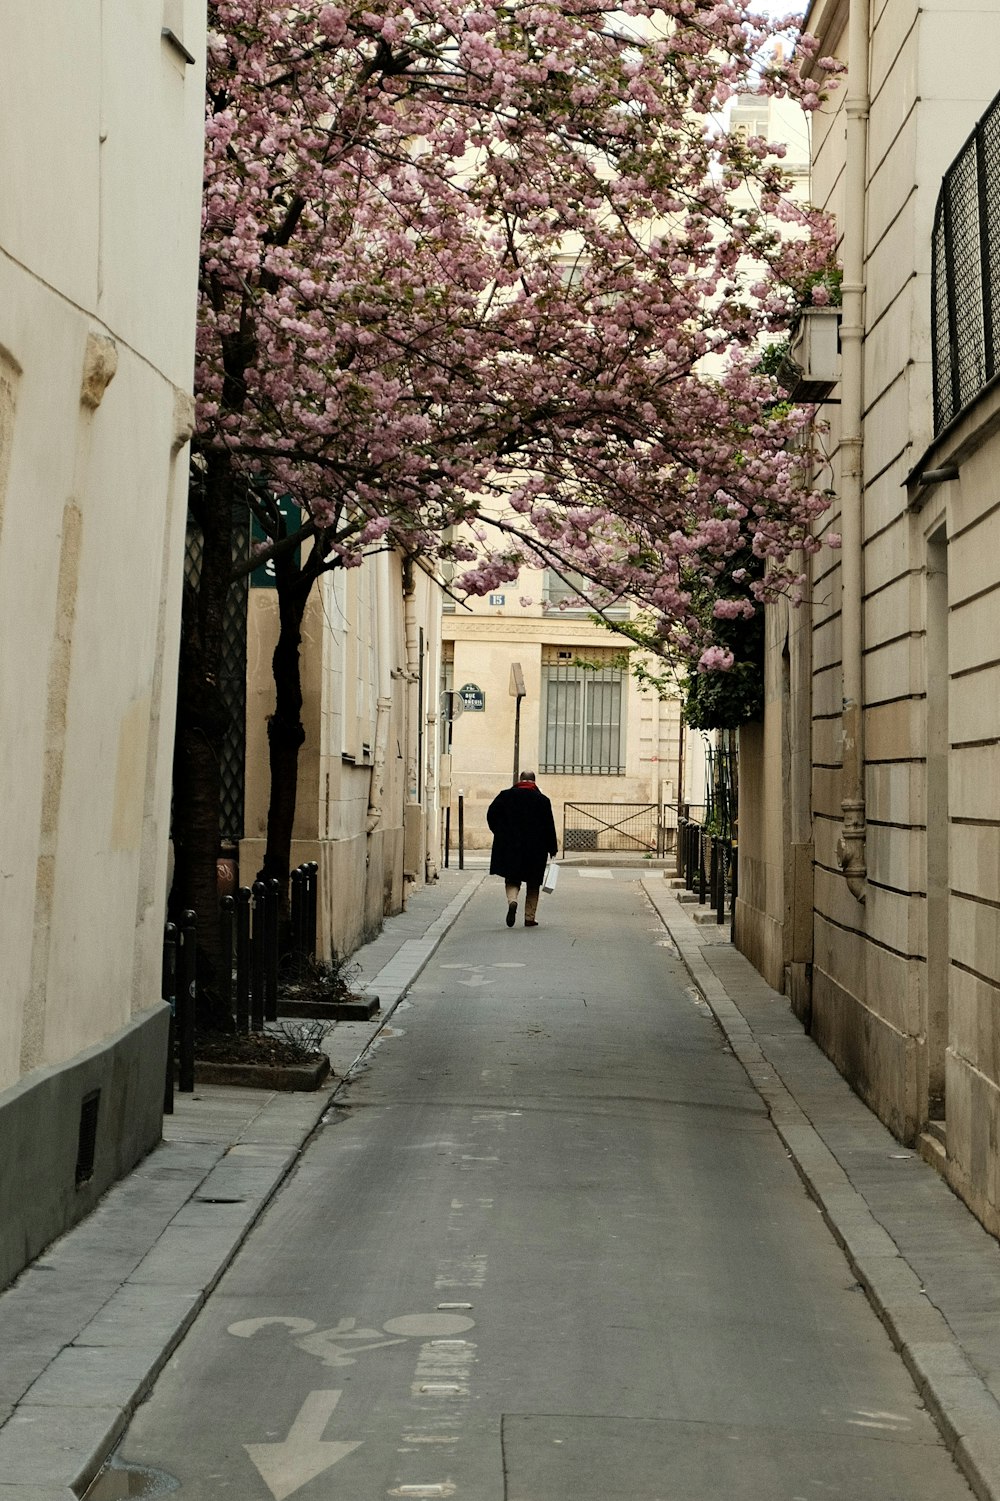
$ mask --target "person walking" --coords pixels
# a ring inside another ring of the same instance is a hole
[[[551,802],[537,787],[534,771],[522,771],[515,784],[499,793],[487,809],[487,823],[494,836],[489,873],[504,877],[507,902],[506,926],[513,927],[516,920],[518,898],[522,881],[525,885],[524,926],[530,928],[537,927],[536,912],[547,857],[557,854],[558,846]]]

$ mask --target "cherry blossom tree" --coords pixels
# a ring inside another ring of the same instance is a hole
[[[302,508],[311,545],[308,580],[388,546],[425,563],[458,562],[457,589],[479,594],[512,579],[527,560],[584,575],[599,601],[627,593],[651,609],[660,637],[705,667],[725,666],[725,653],[691,599],[744,550],[767,561],[752,598],[797,586],[796,552],[814,547],[810,524],[826,502],[803,486],[788,439],[805,428],[807,412],[768,413],[774,384],[755,364],[760,338],[780,332],[833,250],[826,222],[791,202],[777,149],[722,128],[726,101],[736,92],[790,93],[809,110],[820,101],[815,84],[800,77],[788,39],[796,20],[759,16],[727,0],[626,0],[614,14],[588,0],[372,0],[372,4],[212,0],[193,510],[205,538],[199,582],[186,601],[177,746],[176,899],[209,912],[214,901],[213,749],[219,738],[218,672],[222,607],[232,576],[232,505],[245,497],[281,560],[304,538],[283,539],[266,495],[289,492]],[[302,734],[296,705],[298,638],[306,577],[300,570],[280,652],[286,689],[271,724],[272,776],[287,778]],[[273,870],[287,874],[288,849],[269,848]]]

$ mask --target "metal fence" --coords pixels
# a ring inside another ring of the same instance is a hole
[[[703,822],[694,820],[682,809],[678,833],[677,871],[687,890],[693,893],[701,906],[709,905],[714,909],[717,925],[722,926],[729,919],[731,940],[734,936],[736,902],[738,891],[738,846],[731,837],[710,833]]]
[[[311,861],[298,867],[291,874],[290,951],[282,955],[280,943],[280,881],[258,881],[219,901],[223,966],[220,978],[223,1002],[238,1033],[259,1032],[278,1017],[279,970],[295,976],[314,960],[317,940],[318,892],[318,865]],[[197,1019],[197,914],[190,910],[183,912],[179,925],[168,923],[165,927],[162,972],[162,995],[172,1011],[164,1101],[165,1113],[172,1113],[175,1075],[179,1092],[192,1092],[195,1084],[194,1048]]]
[[[564,807],[562,847],[564,852],[603,851],[663,854],[663,828],[657,804],[594,803],[566,803]]]
[[[1000,99],[997,95],[943,178],[934,221],[932,256],[932,330],[935,433],[939,433],[996,377],[1000,352]]]

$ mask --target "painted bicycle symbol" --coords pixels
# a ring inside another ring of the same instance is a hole
[[[284,1326],[299,1349],[319,1359],[324,1366],[337,1368],[355,1364],[359,1354],[400,1344],[413,1337],[440,1338],[461,1334],[474,1327],[474,1319],[452,1313],[436,1312],[428,1314],[411,1314],[388,1320],[381,1328],[358,1327],[356,1318],[343,1318],[331,1328],[319,1329],[315,1321],[295,1316],[271,1315],[236,1322],[228,1327],[228,1333],[247,1340],[268,1326]]]

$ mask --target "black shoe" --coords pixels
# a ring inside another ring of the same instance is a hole
[[[506,926],[513,927],[516,921],[517,901],[508,903],[508,909],[506,919]]]
[[[532,919],[525,919],[524,927],[536,927],[539,925],[537,921]]]

